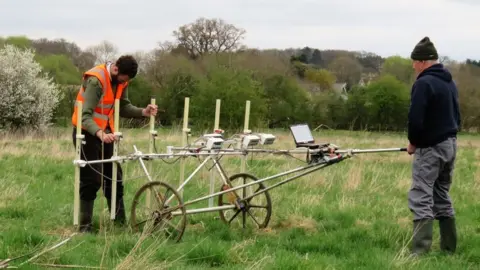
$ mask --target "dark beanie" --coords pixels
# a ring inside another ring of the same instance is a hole
[[[418,42],[411,53],[411,59],[414,60],[422,61],[429,60],[437,60],[438,58],[438,54],[434,45],[430,40],[429,37],[425,37],[420,41]]]

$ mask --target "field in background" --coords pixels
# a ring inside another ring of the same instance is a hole
[[[41,264],[65,264],[130,269],[206,269],[212,267],[223,269],[393,269],[478,269],[480,264],[480,212],[479,201],[480,187],[478,166],[480,138],[463,134],[459,139],[459,149],[452,194],[457,213],[459,242],[457,255],[449,257],[439,254],[438,227],[435,227],[435,240],[432,254],[418,261],[407,260],[411,228],[411,215],[407,207],[407,195],[410,183],[412,157],[405,153],[362,154],[338,164],[299,179],[271,191],[273,213],[268,229],[245,231],[228,227],[219,220],[217,212],[187,216],[189,223],[181,243],[157,243],[154,247],[142,246],[134,253],[130,253],[139,239],[117,228],[108,230],[96,235],[77,235],[67,244],[41,256],[33,262]],[[17,256],[57,243],[72,232],[74,153],[70,129],[59,130],[60,140],[52,137],[42,139],[10,137],[0,141],[0,260]],[[336,131],[321,131],[313,134],[320,141],[326,141],[349,148],[406,147],[405,135]],[[303,162],[284,156],[255,155],[248,160],[247,171],[260,178],[300,166]],[[128,216],[133,195],[146,180],[138,162],[123,165],[126,181],[125,199]],[[144,153],[148,150],[148,130],[127,130],[121,145],[121,155],[133,152],[133,143]],[[157,159],[152,174],[159,180],[178,186],[179,163],[169,165]],[[184,195],[188,198],[199,197],[208,194],[209,173],[204,170],[201,174],[204,179],[197,178],[187,185]],[[157,146],[158,152],[164,152],[169,144],[180,145],[180,133],[160,130]],[[101,215],[108,226],[107,202],[101,198],[96,201],[94,218],[98,227]],[[277,137],[275,148],[293,148],[293,142],[288,132],[273,132]],[[240,158],[224,157],[223,161],[229,174],[239,172]],[[187,166],[187,174],[198,165],[198,160],[190,159]],[[38,265],[30,264],[26,269],[38,269]]]

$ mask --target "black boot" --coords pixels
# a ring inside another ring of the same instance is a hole
[[[92,220],[94,204],[94,201],[87,201],[81,200],[80,203],[80,224],[79,231],[82,232],[92,232]]]
[[[124,225],[126,222],[126,217],[124,203],[123,198],[119,198],[116,203],[115,221],[114,222],[118,225]],[[111,200],[107,198],[109,211],[111,214],[112,209],[111,208]]]
[[[440,246],[442,251],[449,253],[454,253],[456,249],[457,237],[456,226],[454,217],[447,217],[445,218],[439,218],[440,238]]]
[[[412,255],[421,255],[429,252],[432,244],[433,230],[433,220],[429,219],[425,219],[427,220],[422,220],[414,221],[413,225],[414,232],[412,244]]]

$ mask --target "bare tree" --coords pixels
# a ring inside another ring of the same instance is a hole
[[[361,77],[362,71],[362,65],[358,61],[358,60],[352,57],[346,56],[339,56],[330,63],[328,67],[329,71],[333,72],[337,79],[337,82],[347,82],[350,86],[358,83]]]
[[[143,51],[135,51],[132,55],[136,60],[139,66],[139,73],[141,73],[145,72],[145,67],[146,63],[148,60],[149,56],[147,52]]]
[[[194,22],[189,24],[180,26],[178,30],[173,31],[173,34],[179,45],[187,51],[190,57],[195,58],[202,55],[210,53],[231,52],[241,47],[241,40],[244,38],[245,30],[228,23],[221,19],[208,19],[201,17]]]
[[[100,44],[88,47],[85,52],[91,53],[95,58],[95,64],[103,63],[109,61],[115,61],[119,54],[119,50],[117,46],[114,44],[108,41],[104,40]]]

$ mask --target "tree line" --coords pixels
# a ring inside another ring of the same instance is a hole
[[[295,123],[303,122],[315,127],[321,125],[337,129],[400,131],[406,130],[411,85],[416,78],[410,60],[399,56],[381,57],[373,52],[336,50],[323,50],[307,47],[301,48],[260,50],[247,47],[242,43],[247,31],[220,19],[199,18],[172,31],[173,41],[160,42],[154,50],[132,52],[139,62],[140,68],[138,76],[133,80],[129,88],[129,98],[136,106],[146,106],[154,95],[160,108],[166,110],[158,116],[159,125],[170,126],[180,124],[183,118],[184,97],[190,97],[190,116],[192,129],[212,129],[216,99],[222,99],[220,126],[225,129],[242,129],[246,100],[252,101],[250,127],[283,128]],[[0,37],[0,110],[0,129],[36,128],[54,125],[69,126],[75,98],[78,91],[82,73],[98,63],[115,60],[120,54],[117,45],[105,40],[84,50],[73,42],[65,40],[33,39],[23,36]],[[480,127],[480,116],[477,108],[480,104],[480,61],[469,59],[464,62],[454,61],[443,55],[440,60],[452,73],[459,88],[463,131],[474,130]],[[148,119],[133,120],[123,120],[122,127],[142,127]],[[13,117],[20,108],[31,108],[32,113],[23,113],[27,117]],[[38,102],[39,98],[53,98],[54,102]],[[27,75],[11,75],[25,73],[27,69],[38,70]],[[9,62],[14,63],[16,58],[22,65],[10,67]],[[48,116],[38,117],[39,112]]]

